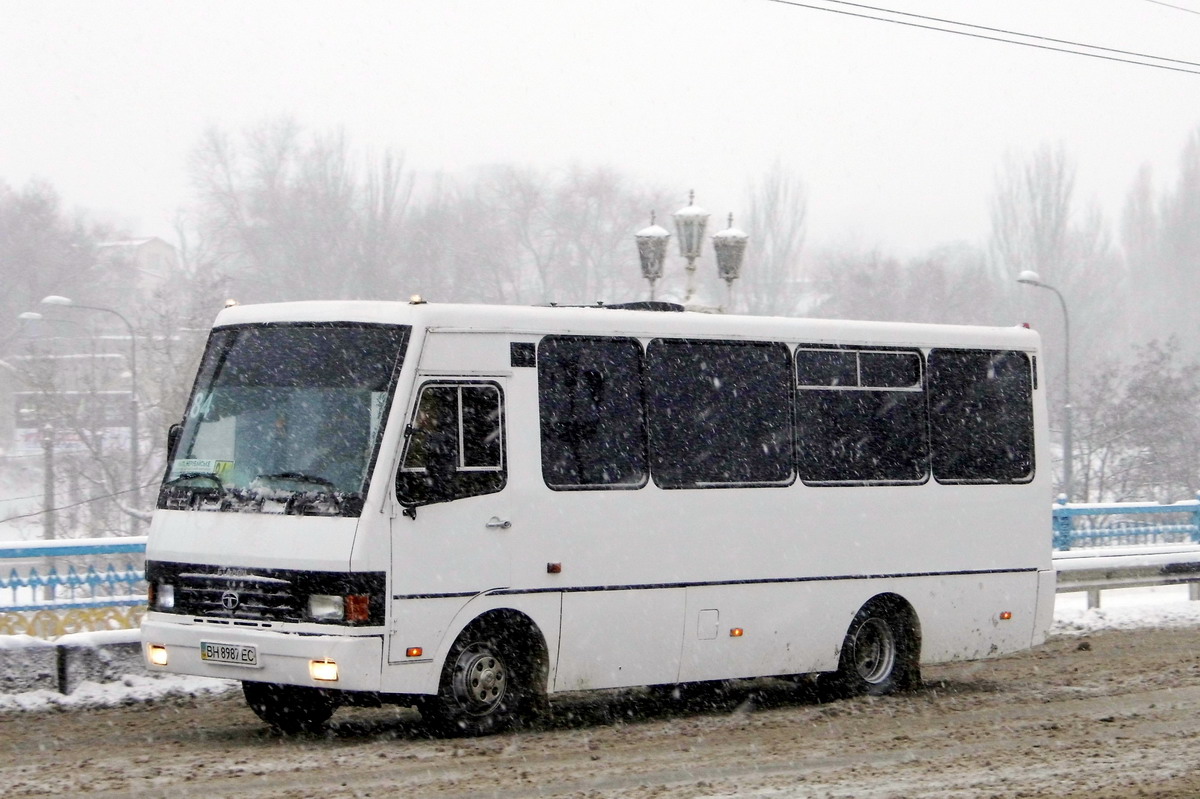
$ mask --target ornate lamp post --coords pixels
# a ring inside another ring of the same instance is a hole
[[[685,299],[685,305],[691,302],[694,292],[695,261],[700,255],[707,221],[710,212],[694,204],[694,190],[689,195],[689,205],[677,211],[673,215],[679,240],[680,253],[687,261],[688,278]]]
[[[1064,297],[1058,289],[1041,281],[1039,274],[1035,271],[1025,270],[1018,275],[1017,282],[1049,290],[1057,296],[1062,310],[1064,327],[1064,414],[1063,437],[1064,462],[1063,479],[1063,491],[1069,502],[1072,495],[1073,475],[1072,407],[1070,389],[1070,330],[1068,308]]]
[[[40,300],[42,304],[82,310],[98,311],[116,316],[125,326],[129,335],[130,357],[130,399],[129,412],[130,434],[130,477],[133,507],[139,507],[141,495],[139,469],[139,421],[137,391],[138,387],[136,338],[133,326],[124,315],[110,308],[77,304],[67,297],[51,295]],[[137,530],[138,521],[136,517],[132,523],[133,531]]]
[[[695,260],[700,257],[709,212],[695,204],[693,190],[689,195],[689,205],[672,214],[679,240],[680,253],[687,262],[687,287],[683,305],[691,305],[695,295]],[[748,240],[747,233],[733,227],[733,215],[729,214],[729,227],[712,236],[717,262],[718,276],[726,282],[728,295],[728,306],[732,308],[732,283],[739,277]],[[638,231],[635,235],[643,277],[650,282],[650,300],[655,299],[655,284],[662,276],[668,241],[671,234],[656,223],[652,211],[651,225]]]
[[[728,228],[713,235],[712,239],[717,261],[718,275],[727,283],[727,307],[732,311],[732,283],[739,277],[749,236],[739,229],[733,227],[733,216],[730,212],[728,219]]]
[[[662,277],[667,245],[671,234],[664,228],[655,223],[655,213],[651,211],[651,225],[638,231],[635,235],[643,277],[650,283],[650,301],[655,300],[655,282]]]

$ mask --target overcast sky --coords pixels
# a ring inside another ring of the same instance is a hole
[[[1166,71],[953,35],[764,0],[443,0],[368,2],[0,0],[0,179],[17,188],[36,176],[53,182],[68,203],[126,220],[134,233],[171,238],[170,218],[188,199],[186,157],[207,125],[234,131],[279,115],[292,115],[309,130],[342,129],[355,147],[396,149],[422,173],[500,162],[538,166],[607,165],[638,179],[678,189],[681,207],[693,187],[699,203],[721,217],[744,206],[745,187],[779,160],[803,179],[809,190],[809,241],[815,246],[853,243],[911,255],[955,239],[982,242],[988,230],[987,197],[1003,155],[1061,141],[1077,162],[1080,200],[1096,200],[1113,219],[1140,164],[1150,164],[1160,184],[1171,181],[1185,140],[1200,124],[1200,74]],[[1200,63],[1200,0],[877,0],[882,8]],[[823,0],[797,1],[843,11],[863,10]]]

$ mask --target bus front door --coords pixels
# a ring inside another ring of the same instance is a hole
[[[439,377],[420,382],[413,403],[397,480],[397,497],[405,510],[392,521],[393,631],[389,660],[404,661],[410,648],[419,647],[430,653],[463,603],[478,594],[510,585],[509,529],[512,525],[512,505],[505,487],[507,476],[503,379],[450,379]]]

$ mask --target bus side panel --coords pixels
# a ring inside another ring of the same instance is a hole
[[[562,628],[558,666],[554,682],[554,691],[565,691],[673,683],[678,680],[682,629],[686,592],[684,588],[567,592],[562,595]]]
[[[687,589],[687,608],[679,682],[686,682],[741,677],[806,673],[834,669],[837,664],[837,648],[831,642],[840,642],[845,632],[844,613],[831,612],[832,608],[858,607],[862,587],[856,585],[819,582],[799,582],[761,585],[733,585],[692,587]]]
[[[895,585],[895,591],[912,603],[917,614],[922,633],[922,663],[931,663],[982,658],[1028,649],[1037,632],[1039,571],[1017,573],[950,576],[923,578]],[[1003,619],[1001,613],[1011,613],[1011,619]]]
[[[840,644],[856,613],[873,597],[883,594],[899,595],[913,606],[922,634],[922,661],[928,663],[984,657],[1026,649],[1038,628],[1036,595],[1037,573],[1001,575],[933,576],[888,579],[817,581],[753,586],[739,585],[689,588],[680,676],[680,682],[831,671],[837,668]],[[1000,619],[1004,610],[1012,614],[1011,620]]]

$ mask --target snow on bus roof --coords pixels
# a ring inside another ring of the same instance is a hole
[[[218,316],[213,326],[294,322],[357,322],[383,324],[404,324],[447,331],[501,331],[519,334],[572,333],[603,335],[722,337],[744,340],[775,340],[829,344],[906,344],[914,346],[1001,346],[1029,350],[1038,348],[1039,334],[1023,326],[999,327],[740,315],[686,311],[679,313],[622,308],[618,306],[534,306],[378,301],[305,301],[227,307]]]

